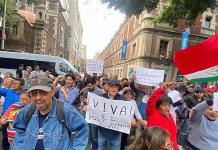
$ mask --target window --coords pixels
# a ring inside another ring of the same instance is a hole
[[[167,50],[169,41],[163,40],[161,40],[160,43],[159,52],[160,58],[165,57],[166,59]]]
[[[131,55],[134,59],[135,55],[136,48],[136,44],[135,42],[132,46],[132,53]]]
[[[204,26],[205,28],[210,29],[211,25],[212,17],[211,16],[207,16],[205,19]]]
[[[38,14],[39,16],[40,21],[42,18],[42,12],[39,12]]]
[[[16,35],[18,34],[18,30],[17,25],[14,24],[13,27],[13,34]]]
[[[24,64],[24,66],[31,66],[33,69],[33,66],[38,65],[40,66],[40,69],[44,71],[49,68],[50,69],[53,71],[51,72],[55,71],[55,63],[51,62],[40,61],[34,60],[17,59],[15,58],[2,58],[4,57],[0,58],[0,68],[15,69],[17,69],[20,64]],[[12,63],[7,63],[10,62]]]
[[[60,63],[59,65],[60,71],[64,72],[65,73],[73,73],[73,72],[70,67],[66,64],[64,63]]]

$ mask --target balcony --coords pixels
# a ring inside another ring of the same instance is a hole
[[[152,62],[154,62],[160,64],[169,65],[173,62],[172,59],[161,57],[157,57],[147,56],[143,58]]]
[[[201,29],[201,34],[210,35],[210,36],[215,35],[215,30],[203,27]]]

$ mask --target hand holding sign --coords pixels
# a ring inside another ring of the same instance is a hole
[[[142,85],[155,86],[159,85],[159,83],[163,82],[164,78],[164,70],[151,69],[145,68],[139,67],[141,68],[137,68],[136,73],[136,82],[142,84]]]
[[[103,66],[104,62],[100,60],[88,59],[87,61],[86,68],[86,72],[89,73],[103,73]]]
[[[88,93],[88,107],[86,113],[86,121],[93,124],[106,128],[129,134],[130,133],[131,125],[131,121],[133,118],[135,106],[131,102],[127,101],[119,100],[114,100],[112,101],[94,94],[92,93]]]
[[[174,91],[170,91],[168,94],[168,96],[172,99],[173,103],[175,103],[183,99],[181,98],[183,97],[181,97],[179,92],[175,90]]]

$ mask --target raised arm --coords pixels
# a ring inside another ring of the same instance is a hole
[[[146,108],[146,113],[148,116],[152,114],[156,109],[155,107],[156,103],[160,98],[160,97],[164,95],[165,91],[165,89],[161,87],[162,88],[159,88],[149,97]]]
[[[190,122],[193,124],[200,120],[200,119],[205,111],[206,111],[206,109],[213,105],[213,103],[212,99],[210,99],[205,101],[204,101],[192,108],[191,114],[190,117]]]

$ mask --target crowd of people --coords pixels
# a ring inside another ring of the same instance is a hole
[[[0,79],[1,83],[0,92],[2,107],[1,117],[0,121],[2,133],[2,146],[4,150],[11,148],[15,149],[58,150],[76,149],[80,150],[84,149],[103,150],[109,149],[114,150],[177,150],[181,149],[186,150],[216,150],[218,146],[218,112],[213,110],[213,93],[218,91],[218,87],[216,84],[212,87],[204,87],[200,84],[194,83],[169,81],[161,83],[156,87],[142,85],[135,82],[135,77],[119,79],[115,76],[98,76],[97,74],[81,76],[80,74],[70,74],[53,76],[49,70],[41,71],[40,66],[36,65],[33,70],[31,66],[25,66],[21,64],[17,70],[16,76],[9,72],[5,73]],[[105,128],[94,124],[86,123],[85,116],[88,105],[88,100],[87,96],[89,92],[105,98],[109,100],[121,100],[131,102],[135,107],[134,112],[134,116],[131,122],[131,132],[128,134]],[[180,99],[176,101],[170,96],[170,92],[178,92]]]

